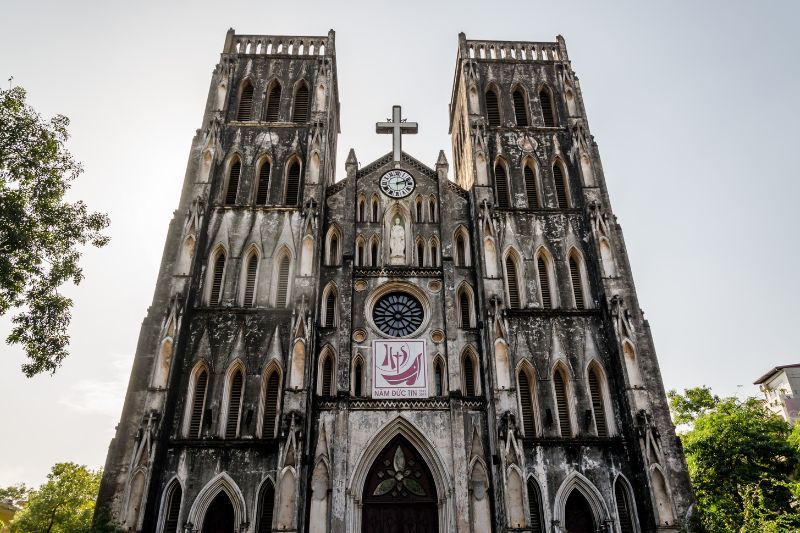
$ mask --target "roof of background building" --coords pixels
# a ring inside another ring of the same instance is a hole
[[[765,382],[775,374],[782,370],[787,368],[791,368],[800,367],[800,363],[796,363],[798,364],[793,364],[777,366],[772,369],[753,382],[753,384],[757,385],[761,384]]]

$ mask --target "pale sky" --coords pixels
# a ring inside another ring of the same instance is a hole
[[[119,416],[140,326],[151,300],[168,224],[178,201],[192,136],[200,125],[211,76],[229,27],[248,34],[323,35],[335,28],[341,115],[337,176],[341,180],[346,154],[352,146],[363,165],[390,151],[390,138],[374,134],[374,123],[390,115],[392,104],[402,104],[404,116],[419,123],[419,135],[404,138],[404,149],[432,167],[441,148],[451,160],[447,115],[459,31],[474,39],[552,41],[562,33],[582,87],[591,130],[599,146],[613,208],[623,228],[641,304],[650,321],[666,388],[681,388],[707,384],[718,394],[758,394],[750,383],[773,365],[800,362],[797,346],[800,292],[795,277],[799,255],[794,211],[800,194],[797,167],[800,73],[799,2],[668,1],[662,2],[419,1],[299,2],[84,2],[6,0],[0,9],[0,76],[28,89],[30,103],[46,116],[62,112],[72,120],[70,149],[86,168],[72,194],[111,216],[111,244],[102,250],[88,250],[83,259],[85,282],[64,292],[74,298],[71,355],[56,375],[26,379],[21,375],[22,351],[0,343],[0,428],[0,486],[18,482],[39,485],[54,462],[71,461],[101,468]],[[0,318],[0,337],[5,338],[11,326]]]

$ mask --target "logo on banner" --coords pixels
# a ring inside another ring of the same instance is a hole
[[[373,398],[428,398],[427,377],[426,373],[427,365],[425,353],[425,341],[419,340],[375,340],[373,344]]]

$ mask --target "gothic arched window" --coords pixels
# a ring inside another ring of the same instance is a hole
[[[300,163],[295,158],[289,166],[287,170],[285,187],[284,204],[288,206],[294,206],[298,204],[299,200],[300,170]]]
[[[266,205],[268,201],[269,185],[271,166],[268,159],[264,159],[260,167],[258,177],[258,183],[256,193],[256,205]]]
[[[420,223],[424,222],[423,213],[423,206],[421,197],[417,196],[415,203],[415,213],[416,223]]]
[[[521,369],[518,374],[518,385],[521,419],[523,432],[525,437],[531,438],[536,436],[536,427],[534,405],[534,400],[535,395],[533,388],[534,381],[529,375],[527,369]]]
[[[462,232],[458,232],[456,236],[455,242],[456,258],[456,266],[468,266],[467,256],[467,252],[466,237]]]
[[[327,264],[331,266],[335,266],[339,264],[339,234],[336,228],[332,228],[329,233],[328,240],[328,245]]]
[[[582,278],[580,264],[580,257],[574,252],[569,255],[569,266],[570,274],[575,306],[576,309],[585,309],[585,304]]]
[[[438,242],[435,237],[430,240],[430,262],[432,267],[438,267],[439,263]]]
[[[635,517],[634,517],[630,494],[626,485],[622,478],[618,477],[614,485],[614,493],[617,510],[617,514],[619,519],[620,533],[636,533],[635,525]]]
[[[477,379],[476,362],[472,353],[469,349],[465,354],[463,358],[462,371],[463,369],[464,391],[464,395],[469,397],[476,396],[477,392]]]
[[[497,94],[494,88],[490,88],[486,93],[485,97],[486,101],[486,107],[487,119],[490,127],[500,126],[500,114],[498,98]]]
[[[270,479],[264,482],[259,498],[258,533],[272,533],[272,526],[274,510],[275,496],[275,489]]]
[[[334,287],[330,286],[327,290],[325,297],[325,303],[323,319],[323,327],[332,328],[336,326],[336,305],[337,295]]]
[[[360,267],[365,265],[365,246],[363,238],[359,237],[356,242],[356,251],[355,264]]]
[[[424,241],[422,238],[418,238],[416,245],[416,251],[417,267],[424,267],[425,247]]]
[[[549,90],[545,85],[539,92],[539,97],[542,113],[544,126],[549,127],[555,127],[555,120],[554,111],[552,103],[552,98]]]
[[[377,197],[373,197],[372,202],[371,210],[372,212],[372,217],[371,221],[374,222],[378,222],[379,214],[379,201]]]
[[[558,417],[559,430],[562,437],[571,437],[572,435],[568,394],[568,379],[565,371],[561,368],[555,368],[553,376],[553,385]]]
[[[280,308],[286,307],[288,294],[289,283],[290,258],[284,254],[279,261],[278,268],[277,285],[276,290],[275,307]]]
[[[556,196],[558,207],[564,209],[571,207],[569,199],[569,195],[566,181],[566,177],[560,162],[555,162],[552,168],[553,176],[556,192]]]
[[[510,253],[506,256],[505,263],[505,273],[509,308],[514,309],[521,309],[521,301],[519,287],[519,278],[516,260],[514,254]]]
[[[309,115],[309,90],[305,82],[301,82],[296,91],[295,94],[292,119],[293,117],[293,122],[298,122],[303,123],[308,121]]]
[[[237,157],[232,163],[230,167],[225,198],[225,205],[234,205],[236,202],[240,177],[241,171],[241,162]]]
[[[253,96],[253,86],[250,80],[245,80],[241,89],[237,111],[236,119],[239,121],[248,121],[252,119]]]
[[[232,439],[237,437],[239,433],[239,425],[243,396],[243,374],[241,369],[237,368],[229,378],[229,388],[226,423],[224,435],[226,439]]]
[[[428,205],[429,221],[433,223],[437,222],[437,209],[436,200],[434,196],[429,197]]]
[[[276,368],[272,368],[264,382],[264,403],[262,433],[262,438],[274,438],[276,426],[278,418],[278,406],[280,390],[280,371]]]
[[[434,388],[435,396],[443,396],[444,392],[444,367],[442,362],[438,357],[434,364]]]
[[[520,127],[524,127],[528,126],[528,122],[527,109],[525,97],[523,90],[518,87],[513,93],[513,99],[516,123]]]
[[[359,199],[358,203],[357,218],[357,222],[364,222],[365,220],[365,206],[366,202],[364,197],[362,195]]]
[[[373,238],[370,246],[371,266],[375,267],[379,266],[379,243],[377,238]]]
[[[472,311],[471,296],[466,287],[462,287],[458,293],[458,305],[459,327],[465,329],[472,327],[472,319],[471,321]]]
[[[188,428],[188,438],[200,438],[201,436],[208,382],[208,371],[205,367],[201,367],[195,374],[193,380],[191,380],[191,395],[190,414]]]
[[[524,179],[528,203],[528,207],[532,209],[540,207],[539,198],[535,174],[529,163],[526,163],[523,168]]]
[[[324,354],[321,367],[320,384],[320,392],[321,396],[331,396],[334,394],[333,383],[333,356],[327,348]]]
[[[217,251],[213,261],[213,270],[211,282],[211,287],[209,301],[209,305],[219,305],[221,302],[222,291],[224,278],[226,255],[224,249],[220,248]]]
[[[540,294],[542,307],[545,309],[553,309],[553,303],[549,271],[549,262],[543,253],[540,253],[537,258],[537,266]]]
[[[543,525],[544,523],[541,502],[541,495],[537,484],[533,478],[529,478],[527,484],[529,515],[529,527],[532,533],[543,533]]]
[[[164,518],[164,533],[181,533],[178,528],[178,526],[182,497],[182,489],[180,484],[176,479],[169,488],[165,502],[166,508]]]
[[[498,208],[511,208],[511,202],[509,192],[508,178],[505,166],[503,163],[498,161],[494,166],[495,188]]]
[[[274,122],[278,121],[279,117],[281,90],[281,86],[279,82],[275,81],[272,85],[268,93],[265,116],[265,120],[268,122]]]
[[[603,390],[604,379],[602,373],[597,366],[595,362],[589,366],[588,375],[588,382],[592,405],[592,409],[595,421],[596,432],[598,437],[609,437],[609,432]]]
[[[259,257],[256,251],[251,252],[246,261],[246,271],[243,304],[244,307],[253,307],[255,294],[256,286]]]
[[[356,397],[363,397],[363,384],[364,380],[363,371],[364,373],[363,366],[364,367],[362,359],[358,357],[354,365],[353,374],[353,395]]]

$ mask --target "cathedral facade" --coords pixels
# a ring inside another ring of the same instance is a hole
[[[400,150],[401,135],[416,132],[416,125],[403,120],[399,106],[377,132],[392,134],[393,151],[363,166],[350,149],[343,177],[335,178],[339,110],[334,33],[313,37],[240,35],[230,30],[213,76],[202,124],[193,141],[179,206],[169,226],[153,302],[143,323],[121,420],[110,446],[98,504],[128,531],[176,533],[206,532],[421,533],[509,531],[551,533],[680,531],[688,528],[693,502],[685,462],[670,417],[649,327],[638,304],[621,230],[611,209],[597,146],[590,135],[580,89],[561,36],[554,42],[473,41],[460,34],[449,113],[453,170],[443,152],[429,165]]]

